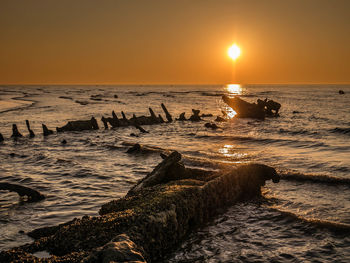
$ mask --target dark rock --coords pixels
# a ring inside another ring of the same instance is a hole
[[[210,128],[214,130],[220,128],[214,123],[205,123],[205,125],[203,125],[207,128]]]
[[[10,155],[9,153],[10,157],[15,157],[17,155],[14,153],[10,153]]]
[[[0,190],[6,190],[14,192],[17,192],[21,197],[26,196],[27,196],[29,202],[34,202],[39,201],[45,199],[44,195],[43,195],[39,192],[30,188],[21,185],[6,183],[0,183]]]
[[[2,134],[0,132],[0,142],[3,142],[4,140],[4,138]]]
[[[127,150],[127,153],[132,153],[139,152],[141,149],[141,145],[137,143],[131,147]]]
[[[56,127],[57,132],[72,131],[78,131],[91,130],[95,130],[99,129],[99,127],[95,118],[93,116],[90,120],[86,120],[70,121],[64,126],[62,127]]]
[[[61,142],[61,144],[67,144],[67,142],[64,138]]]
[[[339,90],[339,94],[341,94],[341,95],[346,93],[342,90]]]
[[[53,131],[48,129],[46,125],[44,124],[42,124],[43,132],[43,136],[47,136],[53,134]]]
[[[118,94],[117,96],[115,93],[114,98],[118,98]]]
[[[216,116],[218,117],[214,120],[217,122],[227,122],[228,120],[227,119],[220,116]]]
[[[23,135],[19,132],[16,124],[13,124],[12,129],[12,133],[11,138],[16,138],[14,139],[21,137],[23,137]]]
[[[28,120],[26,120],[26,125],[29,133],[29,137],[31,138],[35,137],[35,136],[34,132],[30,129],[30,125]]]
[[[135,137],[140,137],[134,133],[131,133],[130,136]]]
[[[213,117],[213,114],[202,114],[199,116],[204,118],[207,117]]]

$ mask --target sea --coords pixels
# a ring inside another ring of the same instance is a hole
[[[246,163],[261,163],[274,167],[282,177],[278,184],[268,182],[262,189],[262,197],[238,203],[228,208],[201,228],[193,231],[187,239],[162,262],[350,262],[350,85],[231,85],[139,85],[97,86],[87,85],[65,86],[0,86],[0,133],[6,138],[0,145],[0,182],[8,182],[30,187],[43,193],[46,197],[44,201],[27,203],[15,193],[0,190],[0,250],[5,250],[33,241],[25,233],[36,228],[55,225],[86,215],[96,216],[101,205],[115,199],[123,197],[134,184],[149,173],[161,160],[160,153],[180,152],[185,166],[218,171]],[[142,127],[150,133],[141,133],[133,127],[128,127],[104,130],[101,116],[111,117],[113,109],[119,118],[123,110],[128,118],[134,116],[149,115],[149,107],[166,119],[160,104],[165,105],[175,120],[184,111],[189,118],[193,109],[199,109],[201,114],[213,114],[199,122],[179,121]],[[235,112],[222,101],[222,94],[237,96],[249,102],[254,102],[258,99],[271,99],[281,104],[280,116],[260,120],[235,118]],[[98,121],[100,129],[92,131],[55,133],[46,137],[42,137],[42,124],[53,130],[73,120],[87,120],[94,116]],[[207,128],[203,125],[225,114],[230,118],[228,122],[215,122],[220,127],[215,130]],[[17,140],[10,139],[14,123],[25,137]],[[125,153],[135,143],[141,144],[145,150],[136,154]],[[29,120],[36,137],[30,139],[24,121]],[[345,94],[339,94],[338,90],[343,90]]]

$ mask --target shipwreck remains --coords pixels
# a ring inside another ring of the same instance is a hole
[[[12,133],[11,138],[15,138],[13,139],[19,138],[24,136],[19,132],[16,124],[13,124],[12,129]]]
[[[277,117],[281,104],[272,100],[266,100],[268,99],[262,100],[258,99],[257,103],[250,103],[243,100],[236,96],[231,98],[223,94],[222,98],[224,102],[234,110],[238,114],[234,117],[241,118],[248,118],[265,119],[266,116]]]
[[[35,136],[34,132],[30,129],[30,125],[28,120],[26,120],[26,125],[29,133],[29,137],[31,138],[35,137]]]
[[[203,225],[215,215],[223,211],[222,209],[240,200],[255,197],[261,194],[260,186],[265,185],[265,181],[271,179],[275,182],[279,182],[279,176],[273,168],[259,164],[253,164],[243,165],[224,172],[205,171],[200,169],[188,169],[181,162],[181,154],[174,152],[167,156],[163,156],[164,160],[149,174],[130,190],[124,198],[112,201],[102,206],[99,212],[101,216],[95,217],[85,216],[57,226],[37,229],[27,234],[36,240],[32,243],[6,251],[0,252],[0,262],[9,262],[17,260],[21,262],[121,262],[129,261],[146,262],[158,261],[177,246],[190,232]],[[32,254],[44,250],[50,252],[51,258],[39,259]]]
[[[39,192],[35,190],[21,185],[6,183],[0,183],[0,190],[5,190],[9,191],[16,192],[22,197],[27,196],[27,201],[30,202],[34,202],[39,201],[45,199],[45,196]]]
[[[95,118],[93,116],[90,120],[86,120],[70,121],[64,126],[62,127],[56,127],[56,131],[58,132],[71,131],[75,131],[94,130],[98,130],[99,128],[99,127]]]

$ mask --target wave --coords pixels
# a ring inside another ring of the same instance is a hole
[[[334,133],[349,134],[350,136],[350,128],[340,128],[336,127],[336,128],[330,130],[330,132]]]
[[[290,211],[283,210],[279,208],[275,207],[270,207],[271,209],[276,210],[282,214],[282,215],[311,225],[318,228],[323,228],[327,229],[331,231],[343,233],[349,233],[350,231],[350,224],[332,221],[313,218],[309,218],[303,217]]]
[[[336,185],[349,185],[350,187],[350,178],[341,178],[332,176],[324,175],[320,175],[304,174],[295,172],[281,172],[280,175],[282,180],[301,181],[309,181],[318,183],[322,183]]]
[[[269,138],[264,138],[245,136],[228,136],[222,135],[224,136],[218,135],[195,135],[195,137],[199,139],[220,140],[229,140],[236,141],[249,142],[253,142],[263,144],[271,144],[273,143],[282,146],[290,145],[299,148],[305,148],[324,147],[328,147],[328,145],[322,142],[320,142],[309,140],[297,140],[289,139],[275,138],[277,139]]]

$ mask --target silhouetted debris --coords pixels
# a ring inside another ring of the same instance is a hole
[[[139,152],[141,149],[141,145],[137,143],[131,147],[127,150],[127,153],[132,153]]]
[[[161,106],[166,116],[166,120],[167,118],[168,122],[172,122],[173,121],[172,117],[169,113],[167,109],[163,103],[162,102]]]
[[[117,96],[115,93],[114,98],[118,98],[118,94]]]
[[[192,121],[200,121],[201,119],[199,115],[200,111],[201,110],[192,109],[193,114],[190,116],[189,120]]]
[[[4,138],[2,134],[0,132],[0,142],[4,141]]]
[[[30,125],[28,120],[26,120],[26,125],[29,133],[29,137],[31,138],[35,137],[35,136],[34,132],[30,129]]]
[[[11,138],[16,138],[14,139],[19,138],[24,136],[19,132],[16,124],[13,124],[12,129],[12,133]]]
[[[179,118],[175,120],[182,121],[186,121],[187,120],[185,116],[185,112],[182,112],[179,116]]]
[[[220,116],[216,116],[218,117],[214,120],[217,122],[227,122],[228,120],[227,119]]]
[[[146,133],[150,133],[144,129],[139,125],[135,124],[135,127],[139,130],[141,131],[139,132]]]
[[[202,114],[199,116],[203,118],[208,117],[213,117],[213,114]]]
[[[21,197],[26,196],[27,196],[29,202],[34,202],[39,201],[45,199],[44,195],[43,195],[39,192],[30,188],[21,185],[6,183],[0,183],[0,190],[6,190],[14,192],[17,192]]]
[[[91,130],[95,130],[99,129],[99,127],[95,118],[93,116],[90,120],[86,120],[70,121],[64,126],[62,127],[56,127],[57,132],[72,131],[78,131]]]
[[[47,128],[48,127],[44,124],[42,124],[43,134],[43,136],[47,136],[53,134],[53,131]]]
[[[268,116],[272,116],[275,117],[280,115],[278,113],[281,106],[281,104],[272,100],[268,100],[267,97],[264,101],[259,99],[257,101],[258,106],[264,110],[266,115]]]
[[[67,142],[64,138],[61,142],[61,144],[65,144],[63,145],[67,144]]]
[[[280,115],[278,113],[281,106],[279,103],[272,100],[266,100],[268,99],[262,100],[258,99],[257,103],[250,103],[243,100],[238,97],[230,98],[224,94],[222,98],[225,103],[226,103],[237,113],[235,117],[240,118],[250,118],[263,119],[267,116],[271,116],[275,117]]]
[[[341,94],[341,95],[346,93],[342,90],[339,90],[339,94]]]
[[[214,123],[205,123],[205,125],[203,125],[207,128],[210,128],[214,130],[220,128]]]

